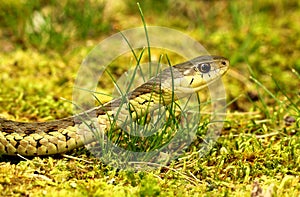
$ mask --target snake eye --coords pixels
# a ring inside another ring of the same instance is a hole
[[[202,73],[208,73],[210,71],[211,67],[212,66],[208,63],[201,63],[203,64],[198,64],[198,70]]]

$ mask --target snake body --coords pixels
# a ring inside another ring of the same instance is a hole
[[[137,119],[145,114],[156,109],[160,104],[167,105],[173,101],[199,91],[226,73],[228,69],[229,62],[226,58],[218,56],[201,56],[188,61],[175,65],[164,70],[158,75],[127,94],[125,98],[117,98],[103,105],[73,116],[57,120],[46,122],[17,122],[0,118],[0,155],[12,155],[35,156],[59,154],[81,147],[96,140],[95,131],[103,133],[109,129],[112,120],[116,118],[123,120],[130,115],[133,119]],[[125,103],[128,107],[119,107]]]

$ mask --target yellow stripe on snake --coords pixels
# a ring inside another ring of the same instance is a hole
[[[94,130],[104,132],[108,130],[112,121],[117,114],[119,119],[125,118],[130,115],[135,120],[156,109],[160,104],[167,105],[173,101],[199,91],[226,73],[229,66],[229,62],[226,58],[218,56],[200,56],[189,61],[175,65],[165,69],[159,74],[135,89],[126,96],[126,103],[130,105],[129,109],[119,107],[123,101],[120,97],[102,105],[89,110],[85,112],[67,118],[46,122],[36,122],[30,123],[13,121],[0,118],[0,155],[12,155],[35,156],[58,154],[63,153],[96,141]]]

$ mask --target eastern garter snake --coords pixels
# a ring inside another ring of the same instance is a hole
[[[58,154],[66,152],[92,142],[96,140],[92,131],[97,126],[97,130],[106,131],[110,126],[111,119],[114,118],[116,111],[122,103],[122,99],[118,98],[107,103],[102,106],[91,109],[83,113],[66,118],[47,122],[37,122],[29,123],[12,121],[0,118],[0,155],[15,155],[34,156]],[[129,115],[136,119],[140,117],[144,114],[156,109],[161,102],[165,105],[169,104],[174,99],[179,99],[188,95],[194,92],[198,92],[212,82],[224,75],[228,69],[229,62],[226,58],[218,56],[201,56],[189,61],[175,65],[164,70],[158,75],[135,89],[127,95],[126,102],[130,104],[129,109],[121,109],[120,113],[118,117],[125,117]],[[175,94],[175,97],[170,96]]]

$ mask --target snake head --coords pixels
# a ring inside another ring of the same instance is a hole
[[[179,93],[189,93],[196,92],[207,86],[209,84],[218,79],[226,73],[229,67],[229,60],[223,57],[219,56],[200,56],[184,63],[178,64],[173,67],[177,74],[174,78],[174,84],[175,90]]]
[[[153,96],[158,95],[163,96],[165,101],[172,99],[170,95],[174,94],[178,99],[183,97],[189,94],[199,91],[220,77],[225,74],[228,69],[229,65],[229,60],[223,57],[217,56],[200,56],[193,59],[182,63],[171,66],[165,69],[158,75],[150,79],[150,80],[138,87],[133,91],[129,93],[129,99],[134,99],[137,97],[141,97],[149,94]]]

